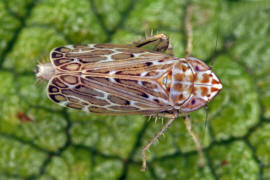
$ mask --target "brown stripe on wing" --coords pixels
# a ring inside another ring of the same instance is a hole
[[[82,70],[86,70],[88,72],[98,73],[98,72],[103,70],[106,69],[117,71],[122,69],[126,71],[127,71],[147,70],[152,71],[158,69],[165,69],[173,64],[177,61],[177,60],[165,55],[159,54],[158,56],[152,57],[153,56],[147,57],[140,57],[143,55],[139,55],[136,57],[125,58],[123,59],[119,59],[111,61],[99,61],[94,63],[90,63],[84,64],[83,63]],[[167,65],[166,63],[153,64],[154,61],[158,62],[162,62],[167,61]],[[168,63],[169,60],[172,63]]]
[[[149,66],[152,64],[151,61],[160,62],[164,62],[173,58],[165,54],[134,47],[127,45],[102,44],[101,44],[96,45],[91,45],[69,46],[65,46],[53,49],[50,56],[52,63],[57,67],[71,63],[81,63],[82,67],[81,69],[90,71],[93,70],[101,70],[105,68],[123,68],[127,70],[127,71],[131,70],[137,66],[139,68],[144,68]],[[77,71],[80,69],[80,65],[73,64],[73,65],[61,69],[63,70],[73,71]]]
[[[141,87],[136,80],[120,79],[115,79],[112,83],[109,78],[95,77],[87,76],[87,79],[81,78],[82,83],[89,86],[90,87],[97,86],[94,88],[102,90],[108,93],[111,93],[115,95],[120,95],[129,99],[143,103],[146,103],[153,107],[167,106],[168,105],[161,102],[157,102],[158,97],[167,100],[169,96],[165,93],[163,91],[158,85],[158,84],[151,82],[146,82],[147,86],[142,85]],[[154,91],[153,87],[155,87],[155,89],[159,89],[159,91]],[[150,96],[153,96],[152,100],[150,100]],[[147,88],[150,87],[152,88]]]
[[[171,108],[170,106],[165,106],[158,103],[154,101],[153,102],[147,99],[147,95],[141,91],[131,90],[129,89],[126,93],[127,88],[121,87],[115,85],[109,86],[103,81],[95,79],[84,79],[75,75],[74,79],[80,79],[77,85],[68,83],[65,78],[61,78],[61,76],[55,77],[49,82],[48,89],[48,95],[51,100],[59,104],[70,108],[82,110],[86,106],[88,107],[88,111],[98,113],[102,111],[108,114],[112,113],[125,114],[129,114],[133,112],[135,114],[139,114],[143,112],[153,112],[153,113],[167,110]]]
[[[140,107],[141,110],[163,111],[164,110],[170,109],[170,106],[161,101],[157,98],[151,95],[153,95],[158,92],[153,91],[153,89],[147,89],[146,87],[140,86],[134,82],[132,81],[128,81],[124,83],[123,82],[121,83],[117,81],[113,82],[112,82],[107,78],[99,78],[89,77],[88,79],[82,78],[81,77],[81,82],[85,85],[105,92],[112,96],[123,99],[128,101],[130,102],[125,102],[127,106],[133,106]],[[160,96],[167,100],[165,93]],[[144,106],[140,106],[140,104],[144,104]],[[118,104],[121,105],[120,101]]]

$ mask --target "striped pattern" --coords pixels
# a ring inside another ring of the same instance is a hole
[[[40,69],[48,69],[50,66],[52,74],[49,79],[48,88],[48,95],[51,100],[63,106],[88,112],[114,114],[140,114],[151,115],[161,113],[170,115],[176,110],[187,112],[194,111],[208,103],[222,89],[222,85],[216,76],[205,63],[195,58],[184,59],[177,58],[153,51],[149,51],[141,48],[137,48],[127,45],[97,44],[90,44],[77,46],[73,45],[69,45],[53,49],[50,54],[51,64],[39,65]],[[40,72],[36,75],[41,77],[46,72]]]

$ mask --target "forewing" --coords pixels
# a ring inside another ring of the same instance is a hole
[[[63,105],[74,108],[73,103],[71,105],[68,99],[72,97],[80,101],[76,105],[77,109],[89,110],[93,112],[92,108],[97,108],[102,109],[107,112],[118,112],[122,113],[131,112],[157,112],[166,111],[172,109],[172,105],[169,99],[169,91],[163,81],[171,72],[172,66],[178,60],[167,55],[152,51],[148,51],[130,46],[124,45],[98,44],[95,45],[91,44],[82,46],[66,46],[54,49],[51,53],[51,59],[56,68],[56,76],[50,83],[48,90],[50,98],[54,101]],[[61,87],[59,94],[63,101],[59,101],[50,91],[50,85],[57,88]],[[92,91],[99,92],[101,96],[93,95]],[[63,87],[57,85],[54,81],[61,82]],[[80,92],[81,86],[86,91]]]
[[[48,85],[48,95],[51,100],[59,104],[70,108],[98,113],[117,114],[153,114],[171,109],[170,106],[156,100],[150,99],[154,97],[146,94],[148,92],[146,88],[138,90],[133,86],[126,86],[129,82],[124,82],[114,83],[109,80],[105,78],[83,78],[78,75],[62,74],[51,79]]]
[[[165,54],[134,47],[129,45],[100,44],[89,44],[87,45],[82,45],[78,46],[74,45],[69,45],[53,49],[51,52],[50,57],[52,64],[58,69],[62,71],[70,71],[99,72],[98,70],[108,67],[112,69],[113,68],[129,67],[130,70],[132,68],[129,66],[135,63],[139,66],[148,66],[152,64],[159,65],[170,64],[173,62],[168,60],[173,58]]]

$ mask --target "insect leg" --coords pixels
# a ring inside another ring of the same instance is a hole
[[[184,118],[185,124],[188,132],[192,138],[194,142],[198,152],[200,160],[199,163],[200,161],[200,165],[201,167],[204,166],[204,161],[202,148],[200,143],[194,132],[192,130],[191,120],[189,116],[190,115],[185,115]]]
[[[169,127],[176,118],[172,118],[170,119],[169,119],[167,123],[164,126],[150,141],[143,147],[142,154],[142,171],[145,171],[147,165],[146,164],[146,152],[150,147],[159,137],[159,136],[163,134],[165,130]]]
[[[164,52],[167,51],[169,55],[172,55],[173,57],[173,48],[170,42],[169,43],[169,39],[166,35],[162,34],[158,34],[153,36],[147,37],[146,38],[146,39],[133,42],[132,45],[136,47],[140,47],[145,48],[148,46],[150,46],[152,50],[160,52]]]
[[[187,60],[189,56],[190,56],[192,52],[192,28],[191,24],[190,20],[191,22],[192,10],[190,3],[187,7],[186,11],[185,24],[186,41],[186,51],[185,53],[186,55]]]

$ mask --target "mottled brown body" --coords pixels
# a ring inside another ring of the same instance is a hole
[[[222,86],[217,77],[207,65],[198,59],[187,56],[184,58],[177,58],[173,56],[173,49],[167,37],[163,34],[159,34],[140,41],[135,42],[131,45],[95,44],[83,45],[77,46],[73,45],[69,45],[53,49],[50,54],[51,63],[43,64],[38,65],[37,73],[37,77],[47,81],[49,80],[47,89],[49,98],[53,101],[63,106],[88,112],[107,114],[132,114],[155,115],[170,118],[164,126],[142,150],[142,170],[146,170],[146,152],[156,140],[172,123],[180,113],[184,115],[185,122],[188,132],[194,141],[199,153],[201,165],[203,161],[202,149],[199,142],[192,130],[190,120],[187,113],[194,111],[205,105],[212,99],[213,99],[222,88]],[[154,44],[153,51],[146,50],[145,47],[149,44]],[[165,50],[168,54],[164,54]]]
[[[186,112],[194,111],[208,103],[218,92],[222,87],[218,79],[208,66],[198,59],[190,57],[189,59],[181,58],[177,58],[161,53],[155,51],[151,51],[126,45],[98,44],[91,44],[79,46],[66,46],[57,48],[52,51],[50,56],[53,68],[51,78],[48,85],[48,95],[50,99],[59,104],[68,107],[89,112],[115,114],[144,114],[148,115],[161,114],[165,116],[169,116],[175,112],[175,110]],[[42,66],[48,67],[50,65],[46,64]],[[41,70],[42,65],[39,65]]]

